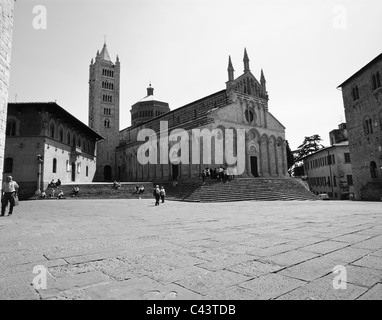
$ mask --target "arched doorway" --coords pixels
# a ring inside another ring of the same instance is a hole
[[[112,180],[112,169],[110,165],[106,165],[104,168],[104,179],[105,181],[109,181]]]
[[[378,178],[377,170],[377,166],[375,162],[373,160],[370,164],[370,168],[371,178]]]
[[[75,182],[76,171],[76,167],[75,162],[72,162],[71,167],[71,178],[72,182]]]
[[[178,178],[179,174],[179,165],[172,164],[172,179],[174,180]]]
[[[255,156],[250,156],[250,160],[251,172],[254,177],[259,177],[258,168],[258,158]]]

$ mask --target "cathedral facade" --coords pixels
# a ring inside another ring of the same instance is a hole
[[[230,56],[228,64],[228,80],[224,89],[171,111],[167,103],[156,97],[150,83],[145,97],[133,105],[131,110],[132,126],[119,131],[115,121],[120,118],[115,115],[110,133],[114,134],[118,131],[118,142],[104,131],[98,131],[93,123],[102,124],[106,117],[102,113],[103,103],[89,105],[89,121],[91,116],[94,123],[89,122],[90,126],[106,139],[98,144],[108,146],[109,156],[115,150],[115,168],[111,161],[99,161],[106,158],[102,147],[98,147],[97,166],[102,174],[107,166],[112,166],[113,179],[124,181],[160,181],[198,178],[203,169],[221,167],[235,169],[234,173],[241,177],[285,177],[287,172],[285,128],[269,111],[266,81],[262,70],[259,82],[251,72],[248,55],[245,49],[244,54],[244,72],[238,77],[234,78],[234,70]],[[238,171],[239,149],[243,151],[244,164]],[[207,132],[207,136],[193,136],[195,130],[202,132]],[[98,101],[102,94],[102,90],[98,88]],[[183,137],[188,135],[187,143],[183,144]],[[232,159],[237,159],[236,165],[231,163]],[[177,138],[172,139],[175,131]],[[90,96],[95,95],[93,90]],[[231,155],[227,150],[232,150]],[[230,134],[230,140],[226,135]],[[198,150],[197,156],[194,150]]]

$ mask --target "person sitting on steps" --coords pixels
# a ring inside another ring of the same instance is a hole
[[[70,195],[72,197],[74,197],[78,195],[79,191],[79,187],[75,186],[74,186]]]

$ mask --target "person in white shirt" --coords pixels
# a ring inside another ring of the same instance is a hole
[[[8,176],[2,186],[2,207],[1,214],[0,216],[4,216],[6,207],[7,207],[9,201],[9,203],[10,203],[8,215],[12,215],[13,211],[13,208],[15,204],[15,197],[17,197],[18,189],[19,189],[19,185],[14,181],[13,180],[12,176]]]

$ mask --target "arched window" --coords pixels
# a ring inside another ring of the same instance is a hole
[[[73,134],[72,142],[72,146],[75,147],[76,145],[76,136],[77,135]]]
[[[375,162],[373,160],[370,164],[370,168],[371,178],[378,178],[377,170],[377,166]]]
[[[59,133],[59,141],[62,142],[63,142],[64,138],[64,133],[62,128],[60,128]]]
[[[51,122],[50,129],[50,136],[51,138],[55,138],[55,125],[52,123]]]
[[[57,160],[55,157],[53,160],[53,168],[52,172],[55,173],[57,172]]]
[[[372,120],[373,119],[369,119],[369,129],[370,133],[373,133]]]
[[[4,173],[12,173],[13,171],[13,158],[6,158],[4,162]]]
[[[15,136],[16,134],[16,121],[14,120],[9,120],[8,122],[7,120],[6,132],[6,136]]]
[[[71,135],[69,131],[67,134],[67,144],[70,145],[71,143]]]
[[[77,146],[81,148],[81,139],[82,138],[78,137],[77,142]]]

